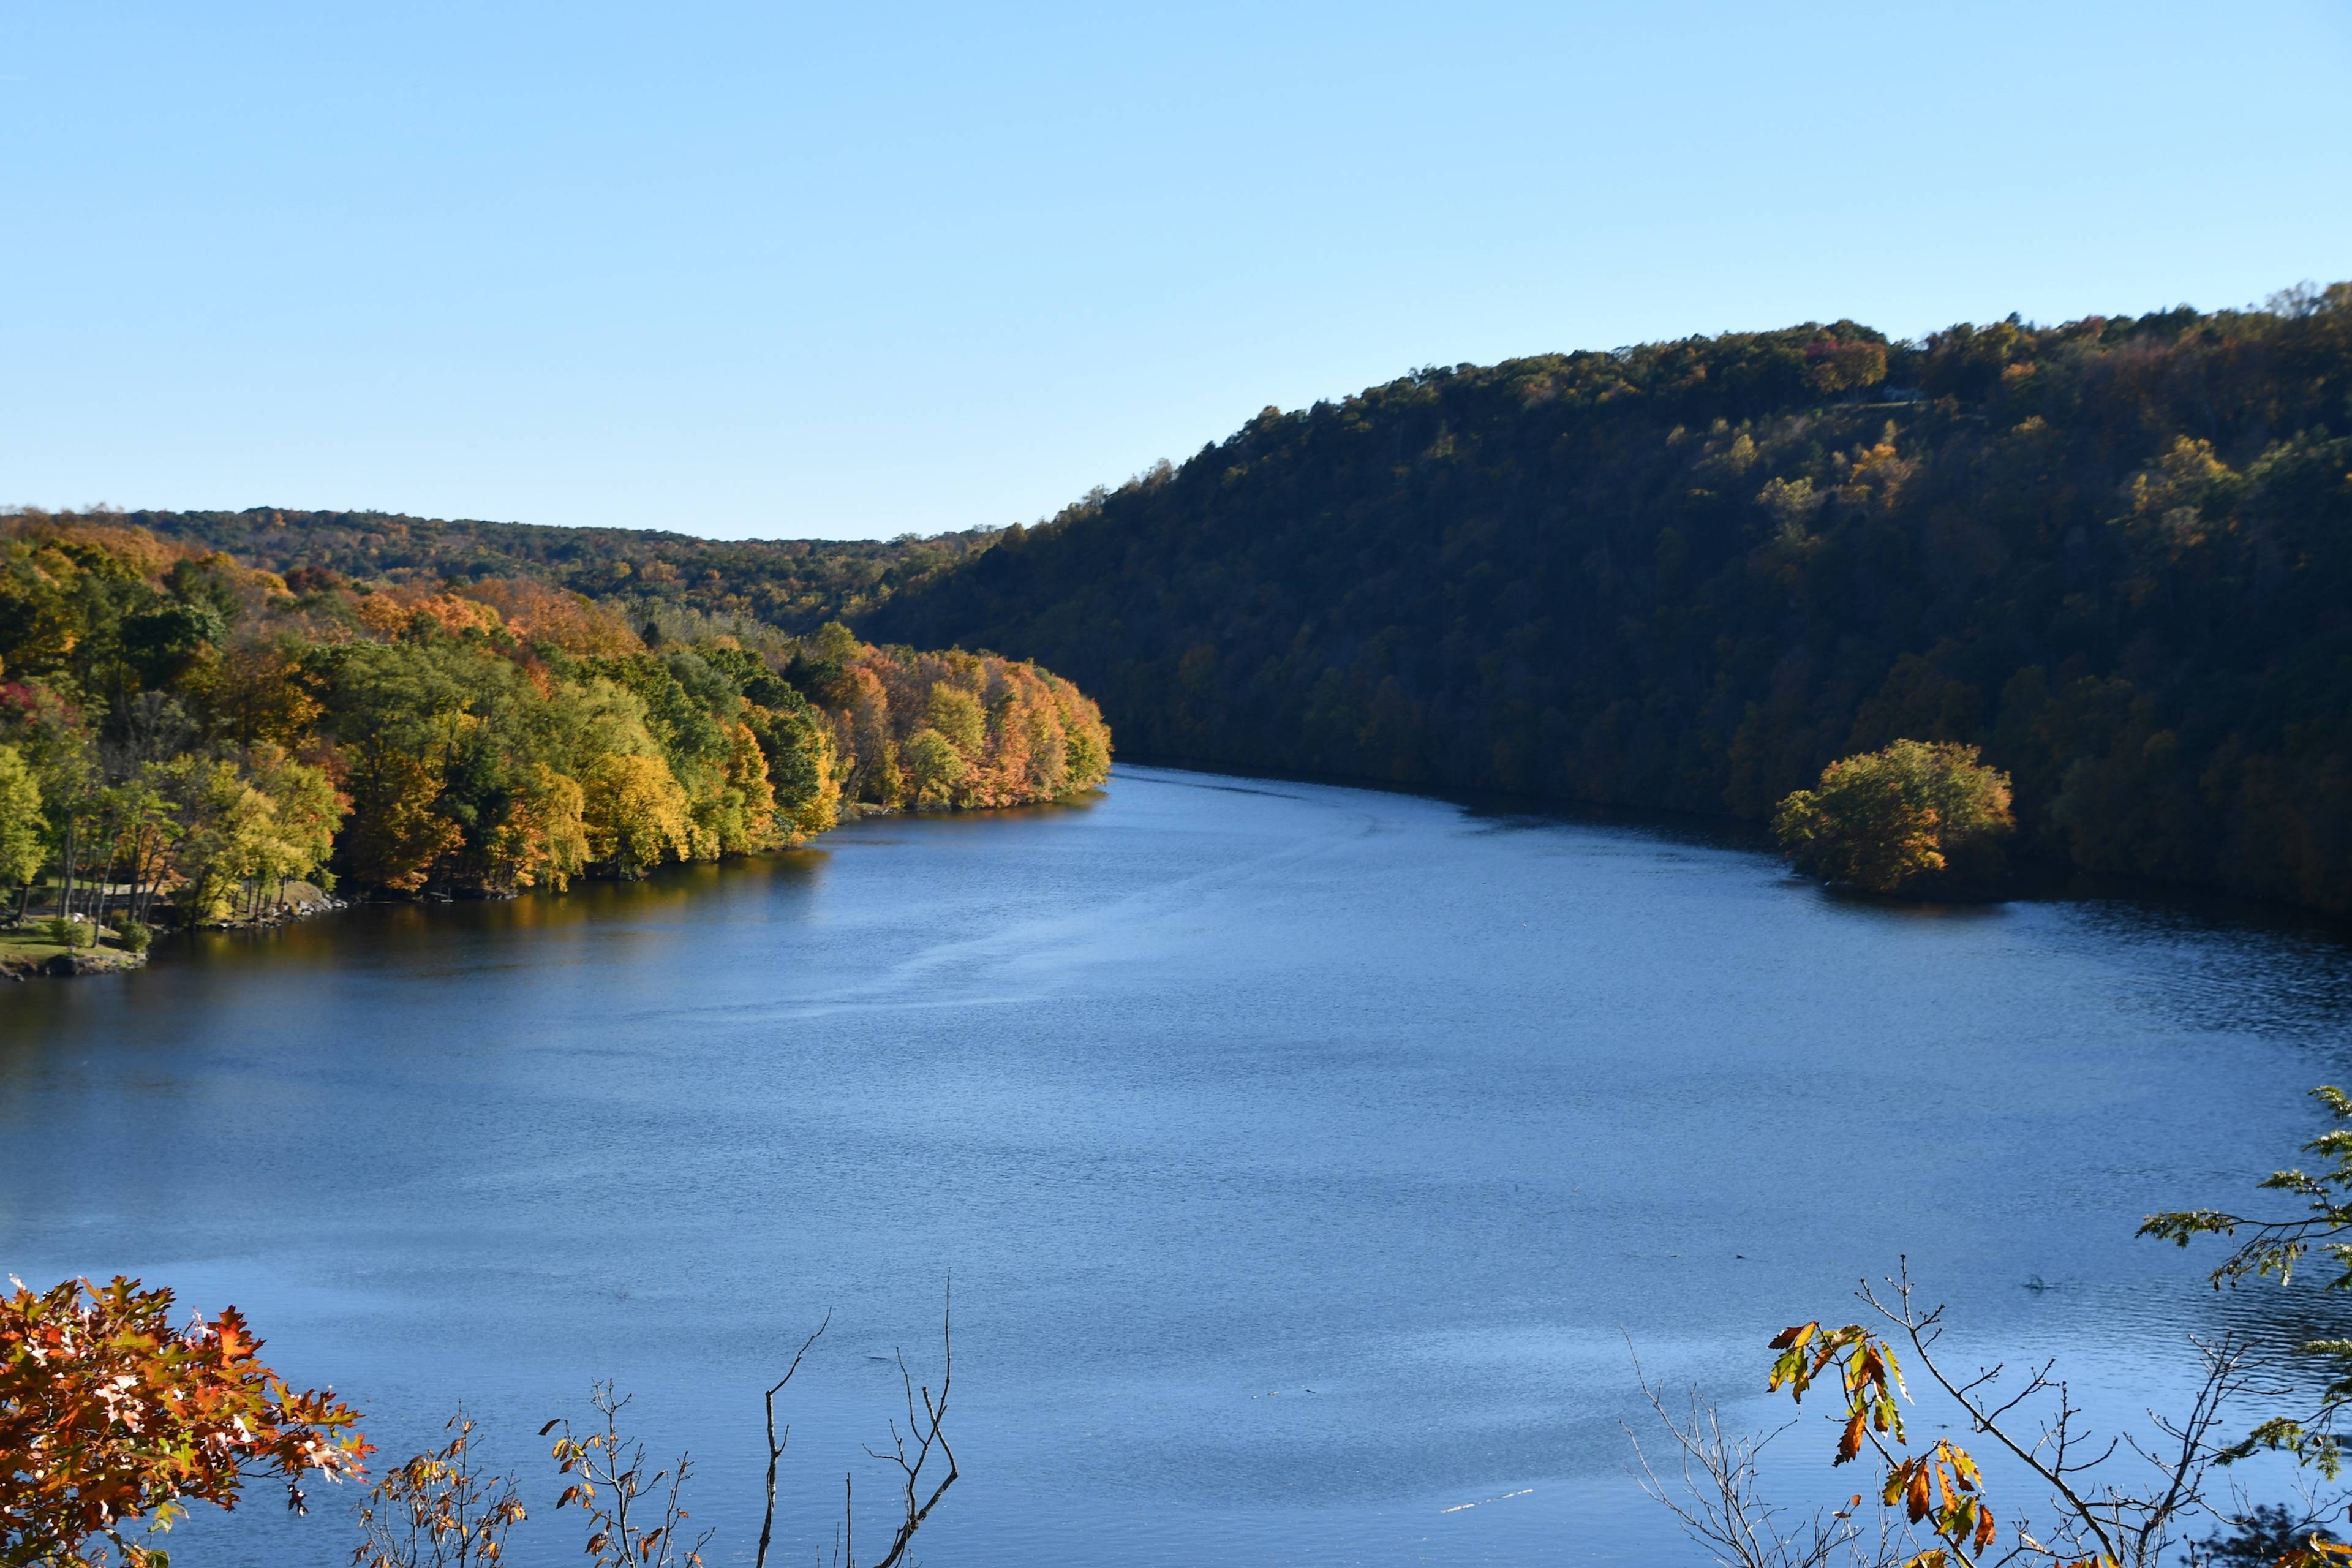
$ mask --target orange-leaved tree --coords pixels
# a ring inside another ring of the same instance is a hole
[[[163,1568],[167,1554],[124,1533],[150,1536],[170,1529],[194,1500],[233,1509],[247,1479],[267,1475],[284,1480],[290,1509],[306,1512],[303,1482],[314,1473],[333,1481],[358,1475],[370,1447],[357,1428],[359,1414],[326,1392],[295,1390],[257,1358],[260,1345],[234,1307],[175,1330],[170,1322],[173,1293],[118,1276],[102,1287],[77,1279],[37,1293],[12,1278],[15,1294],[0,1300],[0,1563],[84,1568],[119,1559],[132,1568]]]

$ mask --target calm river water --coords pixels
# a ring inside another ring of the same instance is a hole
[[[360,910],[278,933],[180,945],[140,976],[9,987],[0,997],[0,1266],[34,1281],[121,1270],[250,1312],[281,1369],[346,1394],[385,1450],[413,1452],[461,1397],[528,1486],[517,1563],[582,1561],[535,1431],[610,1376],[656,1449],[693,1448],[698,1521],[719,1527],[712,1564],[751,1562],[761,1389],[829,1308],[834,1326],[792,1390],[785,1562],[810,1562],[848,1464],[895,1409],[894,1346],[935,1378],[941,1285],[953,1274],[959,1483],[921,1540],[928,1563],[995,1567],[1696,1562],[1624,1474],[1633,1343],[1649,1370],[1761,1419],[1761,1342],[1786,1322],[1845,1312],[1853,1281],[1906,1254],[1975,1346],[2053,1351],[2118,1408],[2177,1383],[2183,1332],[2253,1308],[2202,1289],[2196,1255],[2131,1239],[2148,1209],[2236,1196],[2316,1126],[2301,1091],[2347,1076],[2352,956],[2330,937],[2117,901],[1898,910],[1830,899],[1753,850],[1649,829],[1483,813],[1425,798],[1125,767],[1094,804],[989,817],[877,820],[775,860],[501,904]],[[342,1562],[351,1546],[346,1492],[292,1521],[264,1494],[233,1518],[201,1514],[172,1539],[180,1568]],[[1811,1431],[1785,1484],[1843,1494]],[[860,1519],[882,1518],[884,1475],[861,1465]]]

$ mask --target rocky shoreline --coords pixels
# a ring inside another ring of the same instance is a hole
[[[109,927],[100,927],[96,945],[67,947],[41,938],[47,921],[31,917],[12,929],[0,929],[0,984],[38,978],[62,978],[122,973],[147,966],[148,953],[103,944],[119,934]],[[306,882],[288,886],[279,902],[256,915],[206,924],[199,929],[222,931],[272,928],[349,907],[348,900],[338,899]]]
[[[89,974],[119,973],[146,966],[146,953],[132,953],[115,948],[100,947],[57,952],[45,955],[0,951],[0,983],[21,982],[34,978],[60,978]]]

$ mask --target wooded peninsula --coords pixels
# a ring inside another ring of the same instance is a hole
[[[990,656],[866,646],[836,622],[796,637],[759,620],[651,605],[641,615],[528,577],[355,582],[329,568],[278,573],[117,520],[19,514],[0,522],[0,884],[13,885],[19,926],[38,888],[51,914],[40,931],[67,958],[111,927],[119,951],[140,952],[159,919],[186,925],[268,917],[299,892],[338,888],[364,896],[502,895],[596,875],[634,879],[663,864],[752,854],[798,844],[856,808],[964,809],[1049,801],[1095,788],[1108,775],[1111,739],[1097,707],[1072,684],[1032,665]]]

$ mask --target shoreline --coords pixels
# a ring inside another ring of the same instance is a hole
[[[2158,909],[2193,920],[2339,943],[2352,941],[2352,921],[2309,910],[2221,893],[2191,884],[2093,874],[2032,863],[2000,897],[1885,899],[1825,887],[1790,874],[1792,883],[1828,898],[1918,909],[1983,909],[2007,903],[2093,903],[2116,900]],[[1531,817],[1582,826],[1621,828],[1721,848],[1772,855],[1768,840],[1743,820],[1478,791],[1453,791],[1325,775],[1253,772],[1192,763],[1129,759],[1123,766],[1154,773],[1233,778],[1442,801],[1486,818]],[[0,929],[0,984],[128,972],[146,967],[148,955],[110,947],[76,949],[72,969],[49,967],[66,950],[34,938],[35,923],[19,930]],[[312,889],[317,899],[299,901],[261,918],[171,931],[171,935],[271,929],[358,908],[508,900],[525,896],[522,890],[496,894],[426,891],[405,898],[344,900]],[[775,856],[819,847],[838,829],[891,816],[983,816],[1073,803],[1107,791],[1108,782],[1080,795],[1006,806],[959,811],[923,811],[867,802],[845,802],[836,826],[764,853]],[[644,879],[582,878],[580,884],[618,884]]]
[[[150,949],[135,952],[106,944],[68,949],[38,934],[49,917],[28,916],[20,926],[0,927],[0,984],[104,974],[121,974],[148,967]],[[158,931],[155,937],[188,937],[199,932],[230,932],[271,930],[362,907],[420,906],[514,900],[526,891],[453,893],[426,889],[406,897],[343,900],[305,882],[310,897],[289,900],[261,916]],[[838,828],[875,818],[906,815],[980,816],[1066,803],[1069,798],[965,811],[916,812],[905,807],[865,802],[845,802],[835,827],[761,853],[783,854],[812,847]],[[578,883],[623,883],[645,879],[582,878]],[[100,927],[101,936],[112,935],[111,928]]]

